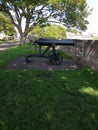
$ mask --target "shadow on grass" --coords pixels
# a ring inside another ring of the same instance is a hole
[[[90,70],[84,70],[62,71],[56,71],[52,72],[48,71],[26,71],[28,70],[20,71],[14,71],[2,70],[0,76],[1,81],[0,84],[0,129],[11,130],[66,130],[97,130],[98,128],[98,94],[97,96],[98,88],[98,79],[97,81],[98,74]]]

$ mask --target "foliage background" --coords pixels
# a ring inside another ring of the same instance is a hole
[[[2,32],[10,36],[15,35],[16,32],[15,31],[14,26],[11,21],[8,17],[7,14],[3,13],[0,12],[0,32]]]
[[[66,29],[60,25],[53,24],[45,27],[36,26],[30,33],[36,35],[37,38],[41,37],[46,38],[63,38],[61,39],[66,38]]]

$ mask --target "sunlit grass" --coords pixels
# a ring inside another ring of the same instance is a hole
[[[14,47],[5,51],[1,53],[0,54],[0,67],[4,67],[7,63],[8,65],[8,61],[9,62],[16,58],[17,57],[22,56],[26,56],[26,55],[34,53],[34,48],[33,50],[32,45],[24,45],[22,46]]]
[[[92,96],[98,96],[98,88],[96,91],[94,88],[90,87],[85,87],[81,89],[80,88],[80,92],[88,94]]]
[[[97,130],[98,128],[98,95],[97,97],[98,91],[98,73],[93,71],[89,69],[74,70],[52,71],[45,71],[23,70],[6,70],[5,67],[10,61],[19,56],[25,56],[29,54],[33,51],[32,45],[26,45],[22,46],[8,50],[0,54],[0,130]]]

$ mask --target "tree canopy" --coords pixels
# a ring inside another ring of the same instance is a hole
[[[29,33],[36,35],[37,38],[41,38],[39,37],[46,38],[58,38],[56,39],[61,38],[63,39],[66,38],[66,29],[63,27],[59,25],[54,24],[49,26],[48,26],[41,28],[43,27],[37,26]]]
[[[56,20],[57,20],[67,27],[75,27],[80,30],[86,30],[88,22],[86,19],[87,17],[90,13],[90,11],[86,2],[86,0],[13,0],[15,1],[9,0],[0,0],[0,11],[3,11],[7,13],[10,17],[12,22],[16,28],[17,28],[20,35],[20,41],[23,43],[25,40],[29,32],[36,26],[40,24],[41,25],[46,25],[49,19],[49,18],[53,18]],[[23,22],[24,24],[24,29],[23,26]]]
[[[7,16],[0,12],[0,32],[2,32],[10,36],[15,34],[15,30],[13,25],[12,24],[10,19],[8,18],[7,17]]]

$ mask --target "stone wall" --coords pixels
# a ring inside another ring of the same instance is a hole
[[[98,41],[86,40],[77,40],[75,46],[63,46],[59,48],[64,51],[66,53],[72,56],[72,58],[78,61],[82,66],[91,68],[92,69],[98,71]]]
[[[98,71],[98,41],[88,41],[86,42],[85,42],[84,46],[84,50],[83,54],[84,52],[82,59],[81,60],[81,64],[84,66],[90,67],[92,69]]]
[[[75,43],[75,45],[73,46],[60,46],[59,49],[60,49],[65,53],[70,54],[68,55],[72,56],[72,58],[76,60],[81,59],[82,55],[83,57],[84,49],[84,41],[80,40],[76,40]]]

